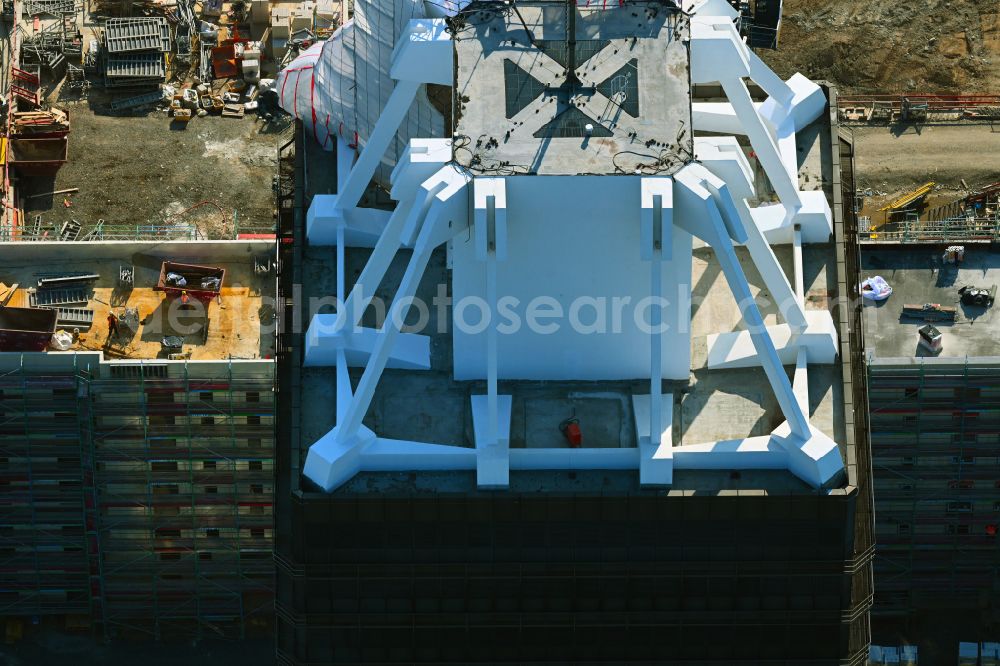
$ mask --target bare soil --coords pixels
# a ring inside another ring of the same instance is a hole
[[[961,199],[974,189],[1000,180],[1000,152],[996,148],[1000,143],[1000,128],[983,125],[947,125],[890,127],[880,126],[851,128],[856,146],[855,164],[858,193],[864,197],[861,213],[879,221],[886,217],[877,210],[889,202],[927,182],[935,182],[935,187],[925,199],[923,209],[929,209]]]
[[[862,2],[846,2],[842,0],[786,0],[778,50],[761,52],[763,59],[785,78],[798,71],[814,79],[825,79],[838,85],[843,92],[864,93],[913,91],[930,92],[1000,93],[1000,4],[995,0],[866,0]]]
[[[994,128],[988,125],[935,125],[918,127],[890,128],[882,126],[852,128],[856,147],[855,167],[858,175],[859,188],[869,187],[884,190],[906,187],[913,183],[934,181],[944,188],[962,189],[962,180],[970,187],[1000,180],[1000,127]]]
[[[268,229],[273,223],[272,178],[275,174],[277,147],[291,136],[288,124],[277,127],[267,126],[250,113],[240,120],[218,116],[194,117],[186,127],[171,122],[164,107],[140,115],[122,116],[110,115],[103,91],[92,89],[88,98],[78,102],[56,101],[56,105],[70,111],[69,160],[54,177],[23,177],[19,183],[27,221],[32,222],[36,214],[42,214],[43,224],[53,224],[57,230],[70,218],[83,224],[83,234],[103,219],[106,225],[194,225],[207,238],[232,237],[235,217],[241,231]],[[79,193],[24,199],[28,195],[77,187]]]

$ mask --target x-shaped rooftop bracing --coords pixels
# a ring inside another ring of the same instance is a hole
[[[550,121],[553,115],[558,115],[569,108],[567,101],[573,97],[567,93],[559,96],[557,89],[547,88],[516,114],[511,120],[522,123],[518,131],[532,135]],[[607,47],[576,68],[575,73],[595,85],[609,79],[633,58],[632,52],[617,50]],[[565,67],[540,50],[535,50],[522,55],[522,60],[518,61],[518,66],[533,73],[538,78],[540,69],[551,79],[559,79]],[[595,87],[590,87],[587,92],[588,97],[593,101],[595,106],[620,113],[622,107],[615,101],[610,99]],[[554,114],[544,113],[552,95],[556,97],[557,110]],[[594,118],[595,123],[602,118]]]
[[[338,265],[343,266],[343,245],[374,247],[372,255],[340,313],[314,316],[307,334],[306,364],[337,365],[337,426],[310,448],[303,473],[328,492],[362,471],[475,470],[481,487],[507,487],[510,469],[637,469],[644,485],[671,485],[674,469],[787,469],[816,488],[835,483],[844,467],[836,443],[809,423],[807,383],[808,362],[833,363],[838,343],[829,313],[804,311],[801,260],[801,242],[829,240],[831,215],[823,194],[798,191],[795,134],[821,114],[826,104],[820,89],[798,74],[787,84],[770,72],[739,39],[728,15],[694,16],[692,31],[692,82],[721,82],[730,103],[694,109],[695,128],[747,135],[782,203],[780,207],[752,208],[746,203],[754,189],[749,165],[731,137],[697,140],[697,159],[671,177],[640,177],[641,258],[650,265],[650,294],[658,295],[661,272],[676,250],[671,241],[675,225],[711,245],[748,329],[713,337],[708,367],[762,367],[787,422],[767,436],[673,447],[670,396],[662,394],[660,334],[651,332],[650,394],[633,398],[639,447],[632,449],[512,449],[508,446],[512,396],[498,394],[496,324],[487,329],[487,394],[472,398],[476,448],[383,438],[361,425],[386,367],[430,368],[427,338],[399,331],[434,248],[473,228],[486,279],[487,302],[496,310],[496,264],[508,260],[506,242],[509,224],[518,224],[518,211],[508,207],[506,177],[474,177],[452,164],[448,139],[414,140],[394,171],[392,195],[399,203],[391,214],[357,209],[357,202],[422,82],[451,82],[452,54],[442,20],[413,21],[398,43],[393,67],[396,89],[350,172],[340,174],[339,195],[317,196],[309,212],[308,229],[311,244],[338,246]],[[384,326],[377,331],[359,327],[360,316],[400,247],[413,249]],[[744,243],[768,288],[781,303],[785,323],[766,328],[734,249]],[[771,242],[793,242],[795,257],[794,285],[789,282],[770,248]],[[754,104],[743,80],[754,79],[772,96],[762,106]],[[347,365],[365,366],[358,388],[352,390]],[[782,367],[785,362],[797,364],[793,385]],[[351,154],[346,144],[338,146],[338,155]],[[339,274],[343,302],[343,270]]]

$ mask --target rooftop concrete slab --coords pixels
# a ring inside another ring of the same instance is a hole
[[[558,174],[672,173],[693,158],[689,62],[690,20],[669,1],[641,0],[618,12],[578,6],[570,16],[566,2],[547,0],[518,1],[516,12],[499,3],[473,3],[452,22],[457,68],[455,95],[455,160],[477,175]]]
[[[871,356],[882,358],[937,356],[942,357],[973,357],[996,356],[1000,353],[1000,313],[996,306],[988,308],[962,304],[958,290],[963,286],[989,287],[1000,284],[1000,253],[986,247],[967,245],[963,261],[959,265],[944,262],[944,247],[864,248],[862,252],[862,279],[880,274],[893,288],[892,296],[882,302],[865,301],[864,316],[866,352]],[[930,322],[902,315],[903,305],[933,303],[958,308],[955,322]],[[918,329],[929,322],[942,333],[942,351],[935,355],[918,345]]]

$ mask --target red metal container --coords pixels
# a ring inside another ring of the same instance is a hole
[[[56,309],[5,307],[0,307],[0,351],[43,351],[47,348],[56,328],[58,313]]]
[[[67,160],[68,156],[68,136],[59,138],[14,138],[9,141],[9,151],[8,158],[13,166],[23,175],[54,175]]]
[[[180,298],[185,292],[189,297],[197,299],[208,304],[220,294],[226,270],[222,268],[163,261],[158,282],[153,290],[164,292],[168,298]],[[168,273],[175,273],[185,278],[186,282],[185,286],[177,286],[168,283],[167,278]],[[202,288],[201,283],[204,278],[218,278],[218,286],[214,288]]]

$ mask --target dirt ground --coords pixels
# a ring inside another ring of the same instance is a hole
[[[867,0],[863,2],[846,2],[842,0],[786,0],[778,51],[762,51],[760,56],[785,78],[798,71],[814,79],[825,79],[835,83],[845,92],[861,93],[914,91],[935,92],[1000,93],[1000,4],[995,0],[923,0],[919,2],[901,2],[897,0]]]
[[[232,237],[234,212],[241,232],[268,231],[273,225],[272,183],[278,145],[291,137],[289,123],[274,126],[266,125],[250,112],[242,119],[213,116],[192,119],[186,127],[171,122],[164,109],[133,116],[110,116],[103,91],[93,89],[89,98],[78,102],[56,101],[57,106],[70,110],[69,161],[52,177],[22,178],[19,184],[22,195],[79,187],[79,192],[71,195],[43,196],[25,200],[25,218],[31,226],[35,215],[41,213],[43,224],[54,224],[57,230],[69,218],[83,224],[83,234],[103,218],[106,225],[168,224],[195,225],[206,238]],[[187,213],[192,206],[209,201]]]
[[[972,189],[1000,180],[1000,129],[983,124],[979,125],[883,127],[852,127],[856,150],[855,164],[859,194],[866,194],[861,214],[881,219],[878,208],[899,196],[927,182],[935,181],[936,187],[926,198],[925,209],[963,198]]]

